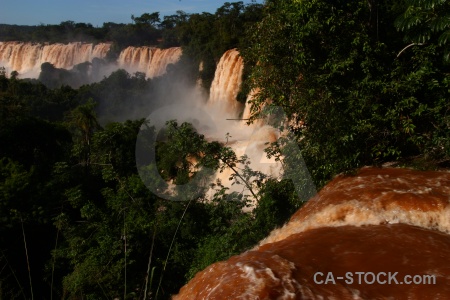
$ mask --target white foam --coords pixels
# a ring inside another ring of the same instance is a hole
[[[258,247],[262,245],[279,241],[284,239],[291,235],[307,231],[311,229],[323,227],[335,227],[351,225],[356,226],[390,224],[394,224],[401,223],[439,231],[450,234],[450,207],[448,206],[440,210],[430,211],[413,210],[409,211],[405,210],[400,207],[391,206],[385,209],[376,200],[369,204],[355,200],[351,200],[344,203],[333,205],[329,205],[318,212],[308,216],[305,219],[292,221],[281,228],[274,230],[267,238],[260,242]]]

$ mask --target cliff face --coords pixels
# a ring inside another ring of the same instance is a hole
[[[388,168],[382,169],[364,168],[355,176],[338,176],[297,212],[285,226],[273,232],[254,249],[223,262],[216,263],[196,275],[173,299],[387,299],[448,299],[450,295],[450,265],[447,260],[450,255],[450,172],[426,172]]]

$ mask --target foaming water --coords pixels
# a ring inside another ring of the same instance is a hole
[[[237,128],[239,134],[237,139],[232,137],[227,144],[235,153],[237,158],[239,158],[245,155],[250,163],[252,170],[257,171],[274,178],[278,178],[282,171],[282,165],[273,158],[268,159],[264,150],[267,146],[267,143],[275,142],[279,136],[279,134],[273,127],[266,125],[259,128],[251,128],[243,124],[238,124],[236,130]],[[223,185],[229,189],[229,192],[237,192],[242,194],[248,196],[250,201],[248,209],[251,209],[256,203],[256,199],[253,198],[250,192],[244,184],[236,185],[229,179],[235,171],[227,167],[223,172],[216,173],[214,180],[215,181],[219,180]],[[241,172],[244,167],[244,164],[237,164],[236,168]],[[213,193],[213,189],[210,194],[210,197]],[[256,178],[249,178],[251,180]]]
[[[364,168],[355,176],[338,176],[295,214],[285,226],[273,232],[255,248],[226,261],[217,263],[198,273],[173,299],[450,299],[450,239],[448,223],[448,210],[450,199],[450,172],[426,172],[389,168]],[[420,277],[427,282],[411,284],[407,275]],[[357,273],[381,275],[379,281],[374,281],[372,276],[365,277]],[[333,275],[333,281],[323,284],[329,272]]]
[[[306,203],[304,207],[295,214],[286,226],[273,232],[260,244],[275,242],[283,239],[290,235],[318,227],[352,225],[356,226],[403,223],[450,233],[450,172],[423,172],[406,169],[388,168],[384,169],[370,168],[363,168],[355,177],[342,176],[338,177],[329,184],[315,197]]]
[[[236,49],[226,51],[219,61],[211,87],[209,99],[205,100],[204,96],[198,88],[183,93],[179,103],[168,113],[172,116],[159,115],[164,119],[176,119],[180,122],[187,121],[192,123],[201,134],[209,141],[218,141],[231,148],[235,153],[238,159],[245,155],[251,163],[250,167],[255,171],[277,178],[281,172],[282,165],[274,159],[268,159],[264,150],[268,143],[276,141],[281,134],[276,129],[261,122],[252,126],[248,126],[245,120],[240,120],[238,116],[242,114],[244,107],[236,99],[242,81],[243,61]],[[244,164],[237,164],[234,170],[226,168],[221,172],[216,173],[212,181],[219,182],[231,192],[237,192],[243,195],[250,196],[248,188],[244,183],[234,184],[230,178],[237,170],[242,173]],[[212,198],[217,189],[211,189],[206,196]],[[139,62],[139,57],[136,53],[135,61]],[[256,200],[251,197],[251,201]]]
[[[269,176],[278,177],[281,172],[281,163],[267,158],[264,150],[269,142],[274,142],[280,135],[277,129],[262,123],[254,126],[248,126],[246,122],[237,118],[241,113],[243,108],[236,98],[242,79],[242,61],[237,50],[230,50],[223,55],[217,68],[210,92],[210,96],[207,100],[205,94],[197,87],[181,87],[170,106],[163,107],[149,116],[150,124],[156,125],[160,129],[167,121],[176,119],[178,123],[187,122],[193,124],[199,134],[204,135],[207,141],[217,141],[233,149],[238,159],[245,155],[251,163],[249,168]],[[249,196],[249,201],[254,201],[247,184],[240,180],[240,184],[234,184],[235,180],[230,180],[237,170],[241,175],[246,165],[238,163],[232,169],[227,167],[220,172],[218,171],[211,180],[215,183],[220,180],[221,186],[214,186],[208,190],[206,197],[211,199],[217,191],[222,186],[229,189],[229,193],[236,192],[244,196]],[[143,69],[147,67],[141,62],[145,62],[150,54],[148,48],[142,47],[138,49],[132,48],[126,49],[119,61],[126,61],[129,65]],[[252,182],[255,177],[248,178],[248,182]],[[254,192],[258,192],[253,185]],[[202,184],[209,184],[203,181]]]

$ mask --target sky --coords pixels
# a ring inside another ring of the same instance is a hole
[[[138,16],[144,13],[160,12],[160,16],[175,14],[177,10],[182,10],[188,13],[195,13],[208,12],[213,13],[226,2],[236,2],[239,0],[128,0],[0,0],[0,24],[32,25],[47,24],[57,24],[68,20],[76,22],[90,23],[94,26],[102,26],[104,22],[127,23],[131,23],[131,15]],[[253,2],[250,0],[244,0],[245,4]],[[257,0],[256,3],[263,3],[263,0]]]

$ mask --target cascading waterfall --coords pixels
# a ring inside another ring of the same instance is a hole
[[[57,68],[70,69],[77,64],[85,62],[91,62],[95,58],[105,58],[111,47],[111,43],[102,43],[96,44],[76,42],[65,44],[47,44],[16,42],[0,42],[0,66],[5,67],[7,75],[16,70],[21,78],[36,78],[39,76],[41,64],[47,62],[52,64]],[[176,47],[165,49],[161,49],[153,47],[128,47],[120,53],[117,65],[131,73],[138,72],[144,72],[148,78],[151,78],[162,75],[166,72],[166,67],[170,64],[176,63],[179,59],[181,55],[181,48]]]
[[[230,136],[226,141],[228,146],[232,147],[238,158],[245,154],[251,162],[250,166],[254,171],[258,171],[274,177],[278,177],[281,171],[281,164],[273,159],[267,159],[264,149],[267,147],[267,143],[274,142],[279,136],[279,132],[274,128],[261,121],[251,126],[246,125],[249,114],[249,109],[236,100],[242,81],[242,75],[244,66],[243,61],[236,49],[232,49],[225,52],[219,61],[210,90],[210,96],[207,107],[209,112],[212,114],[220,129],[221,136],[216,134],[214,138],[225,143],[225,136],[228,132]],[[224,186],[230,188],[230,191],[237,192],[241,192],[245,190],[244,194],[249,195],[249,191],[245,189],[242,185],[232,185],[229,179],[234,171],[230,169],[226,169],[221,173],[216,174],[216,180],[219,179]],[[250,100],[254,92],[249,95]],[[238,117],[244,113],[243,118]],[[241,169],[244,165],[238,165]]]
[[[232,49],[225,52],[218,63],[215,73],[214,79],[211,85],[210,92],[209,104],[218,106],[232,115],[233,116],[237,117],[239,112],[243,109],[243,105],[236,100],[242,80],[243,68],[244,67],[243,60],[236,49]]]
[[[7,74],[13,71],[17,71],[22,78],[36,78],[39,76],[41,64],[47,62],[52,64],[57,68],[69,69],[76,65],[87,61],[91,62],[95,58],[105,58],[110,48],[111,44],[105,43],[101,43],[97,45],[79,42],[66,44],[45,44],[14,42],[0,42],[0,66],[5,67]]]
[[[128,47],[121,52],[118,61],[119,66],[130,72],[144,72],[148,78],[156,77],[162,75],[166,72],[166,68],[169,64],[173,64],[177,62],[181,56],[182,52],[180,47],[174,47],[166,49],[162,49],[151,47]]]

